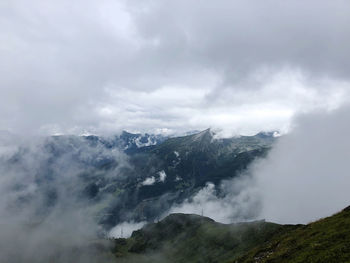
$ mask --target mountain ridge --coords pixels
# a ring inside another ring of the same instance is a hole
[[[152,221],[168,211],[173,205],[182,203],[190,199],[209,183],[213,184],[216,188],[220,188],[221,181],[233,178],[245,170],[252,161],[265,156],[275,140],[274,136],[244,136],[222,139],[215,137],[211,130],[207,129],[198,133],[179,137],[161,138],[124,132],[121,136],[105,138],[94,135],[85,136],[61,135],[44,138],[38,145],[22,147],[7,160],[0,160],[7,166],[12,168],[25,167],[33,161],[41,168],[33,174],[35,187],[40,190],[50,188],[42,194],[47,203],[54,206],[58,190],[53,183],[62,179],[62,174],[66,173],[75,178],[74,193],[78,198],[86,199],[94,208],[95,216],[106,231],[118,224],[127,221]],[[26,167],[22,173],[28,173]],[[25,197],[26,201],[33,197]]]
[[[252,263],[293,262],[331,262],[350,262],[350,206],[337,213],[305,225],[280,225],[262,220],[253,222],[229,224],[220,224],[208,218],[189,214],[172,214],[157,223],[148,224],[141,229],[133,232],[132,236],[127,239],[115,239],[113,252],[120,262],[213,262]]]
[[[130,205],[137,215],[134,219],[135,221],[153,220],[157,218],[159,214],[159,210],[155,211],[153,207],[157,207],[165,213],[170,204],[179,203],[192,196],[205,186],[209,182],[213,183],[218,188],[221,181],[225,179],[233,178],[247,168],[249,164],[257,158],[263,158],[266,154],[275,140],[275,137],[244,136],[225,139],[215,139],[209,128],[199,133],[180,137],[169,138],[157,145],[148,146],[140,148],[129,154],[130,161],[134,168],[134,173],[142,176],[131,186],[134,192],[138,192],[134,203]],[[123,206],[116,206],[110,213],[117,210],[122,210]],[[159,180],[162,173],[163,179]],[[126,218],[122,221],[129,221]]]

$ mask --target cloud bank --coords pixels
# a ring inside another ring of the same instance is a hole
[[[329,109],[336,108],[348,99],[349,86],[350,8],[346,0],[297,2],[290,0],[281,3],[277,0],[259,1],[187,1],[110,1],[66,1],[52,2],[15,0],[1,1],[0,22],[1,35],[0,40],[0,129],[20,133],[101,133],[116,132],[123,128],[134,131],[161,131],[165,129],[176,131],[208,128],[224,128],[228,134],[241,133],[252,133],[264,130],[288,129],[291,119],[295,113],[310,112],[316,108]]]
[[[257,190],[254,186],[254,182],[253,178],[246,174],[246,175],[235,178],[231,180],[224,180],[218,188],[217,190],[214,185],[215,184],[209,183],[195,195],[182,203],[173,206],[166,214],[167,215],[173,213],[183,213],[196,214],[206,216],[223,223],[230,223],[253,220],[257,218],[261,211],[261,205],[259,192]]]
[[[116,162],[116,168],[102,175],[93,181],[96,186],[101,180],[116,179],[120,174],[119,169],[128,164],[122,153],[115,151],[105,151],[102,147],[90,145],[86,142],[82,143],[83,138],[31,138],[33,140],[13,141],[11,137],[2,135],[0,150],[0,244],[1,249],[0,262],[34,262],[38,263],[51,262],[59,263],[76,262],[86,262],[90,263],[109,262],[110,256],[109,252],[110,246],[109,242],[102,239],[104,231],[99,224],[99,219],[103,214],[103,209],[110,200],[108,195],[94,197],[87,176],[94,176],[93,167],[94,163],[104,158],[113,158]]]
[[[291,133],[281,138],[277,144],[272,150],[266,160],[262,160],[253,167],[252,171],[257,181],[257,187],[261,192],[263,203],[263,207],[261,216],[271,221],[283,223],[306,223],[332,214],[341,210],[350,204],[350,195],[348,189],[350,184],[349,165],[349,156],[350,142],[349,138],[350,124],[349,105],[331,113],[320,112],[313,114],[300,116],[296,119],[294,128]]]
[[[114,227],[108,232],[108,236],[111,238],[126,238],[130,237],[133,231],[140,229],[148,222],[135,222],[131,221],[129,222],[124,222],[119,224]]]
[[[313,113],[303,114],[294,118],[291,132],[280,137],[269,152],[266,158],[260,158],[254,161],[242,175],[231,180],[223,181],[219,187],[215,188],[213,184],[209,184],[198,192],[195,196],[178,205],[173,206],[168,213],[176,212],[202,214],[220,222],[226,223],[259,219],[263,219],[273,222],[285,224],[293,224],[308,223],[323,217],[329,216],[350,205],[350,195],[348,189],[350,182],[349,166],[350,132],[350,107],[348,105],[332,111],[317,111]]]

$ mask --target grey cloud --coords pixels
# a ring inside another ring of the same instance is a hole
[[[231,180],[224,180],[218,188],[217,190],[212,183],[209,183],[196,194],[196,195],[180,204],[175,205],[165,214],[167,215],[171,213],[192,213],[209,217],[219,222],[226,223],[240,222],[242,221],[253,220],[259,217],[261,210],[261,206],[260,193],[255,186],[255,180],[249,174],[245,174]]]
[[[333,111],[318,111],[300,115],[294,118],[291,132],[280,137],[270,151],[266,158],[261,158],[254,161],[240,177],[224,181],[218,189],[209,184],[192,197],[181,204],[174,205],[168,213],[178,212],[199,214],[203,213],[217,221],[226,223],[258,219],[264,219],[272,222],[294,224],[307,223],[333,214],[350,205],[350,195],[348,190],[350,183],[349,169],[350,129],[349,104]]]
[[[128,164],[127,160],[123,154],[117,151],[104,151],[102,147],[89,145],[81,142],[79,138],[63,138],[55,145],[55,138],[31,138],[31,140],[12,140],[12,136],[2,133],[0,152],[0,245],[1,249],[0,262],[109,262],[110,257],[109,252],[110,246],[109,242],[100,238],[104,232],[98,222],[103,212],[103,207],[111,201],[109,194],[105,194],[93,201],[87,192],[89,182],[85,174],[93,175],[90,165],[94,162],[98,162],[100,158],[113,158],[117,163],[116,168],[105,174],[103,178],[117,180],[120,176],[120,170]],[[55,154],[50,153],[53,147]],[[99,182],[95,179],[95,183]]]
[[[347,53],[350,33],[349,22],[349,6],[347,1],[337,1],[331,2],[321,1],[310,1],[303,3],[292,1],[286,1],[282,3],[277,1],[224,1],[215,2],[207,1],[149,1],[151,7],[144,12],[137,13],[136,19],[138,27],[143,36],[158,40],[161,53],[171,63],[172,58],[179,56],[174,62],[183,61],[184,65],[195,63],[199,66],[205,66],[226,73],[228,80],[240,79],[244,72],[249,73],[262,67],[271,67],[275,70],[282,66],[301,68],[309,72],[329,75],[332,74],[348,78],[349,74],[347,67],[349,58]]]
[[[30,3],[21,0],[1,2],[0,91],[0,128],[25,133],[45,133],[62,132],[67,133],[116,131],[124,127],[137,130],[144,126],[146,130],[168,128],[176,130],[205,128],[200,123],[223,127],[242,125],[232,120],[219,122],[206,118],[206,108],[214,115],[220,115],[223,108],[233,116],[246,114],[248,119],[252,114],[241,108],[245,105],[257,106],[249,100],[252,95],[259,101],[265,101],[266,87],[271,85],[271,78],[282,71],[290,71],[289,75],[302,75],[303,89],[313,91],[315,97],[326,98],[320,90],[324,90],[328,80],[336,87],[341,81],[343,90],[349,90],[349,6],[347,1],[310,1],[303,3],[292,1],[233,1],[142,1],[75,1],[45,2],[37,0]],[[183,98],[186,102],[170,101],[165,105],[159,102],[174,95],[166,92],[160,97],[153,96],[155,91],[186,87]],[[280,88],[285,92],[270,94],[268,104],[280,105],[285,103],[285,94],[292,93],[300,87],[291,86]],[[309,101],[293,109],[293,98],[288,101],[291,112],[308,109],[315,102]],[[188,93],[200,91],[204,94],[193,103],[185,100]],[[272,116],[264,122],[274,122],[274,128],[281,128],[281,123]],[[111,93],[120,95],[121,100],[115,100]],[[243,124],[254,126],[255,119]],[[264,110],[268,105],[257,105]],[[290,117],[284,117],[286,124]],[[130,103],[125,105],[123,98]]]
[[[267,159],[256,164],[252,171],[257,181],[256,186],[260,191],[263,202],[262,216],[269,220],[285,223],[306,223],[332,214],[349,205],[350,201],[350,195],[348,189],[350,183],[349,168],[349,152],[350,144],[349,137],[350,127],[349,106],[330,113],[322,112],[300,116],[296,119],[293,131],[289,134],[280,138],[279,142],[272,150]]]

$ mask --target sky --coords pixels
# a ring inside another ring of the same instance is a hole
[[[0,130],[28,134],[52,134],[115,133],[122,130],[171,134],[204,129],[209,127],[222,131],[223,135],[251,134],[264,130],[288,131],[294,118],[300,114],[333,111],[348,103],[350,88],[350,5],[348,0],[321,1],[233,0],[210,1],[206,0],[147,0],[143,1],[125,0],[75,0],[48,1],[2,0],[0,4]]]

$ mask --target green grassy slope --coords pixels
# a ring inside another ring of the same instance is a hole
[[[281,225],[259,221],[247,223],[229,224],[220,224],[208,218],[195,215],[173,214],[158,223],[146,225],[143,229],[134,232],[131,238],[115,240],[115,244],[113,252],[117,258],[117,262],[228,262],[236,263],[299,262],[323,262],[331,263],[350,262],[350,207],[337,214],[306,225]]]
[[[278,233],[282,233],[295,226],[281,226],[276,224],[259,221],[249,223],[227,224],[220,224],[208,218],[195,215],[179,214],[172,214],[160,222],[148,225],[142,229],[134,232],[131,238],[127,239],[116,239],[114,253],[118,258],[118,262],[226,262],[235,257],[242,256],[245,252],[266,241],[274,235]]]
[[[267,244],[261,245],[248,253],[247,255],[236,260],[232,260],[232,262],[242,262],[246,263],[251,262],[261,263],[284,262],[318,262],[333,263],[350,262],[350,206],[339,213],[327,218],[322,219],[304,226],[300,226],[295,230],[287,233],[274,236]]]

